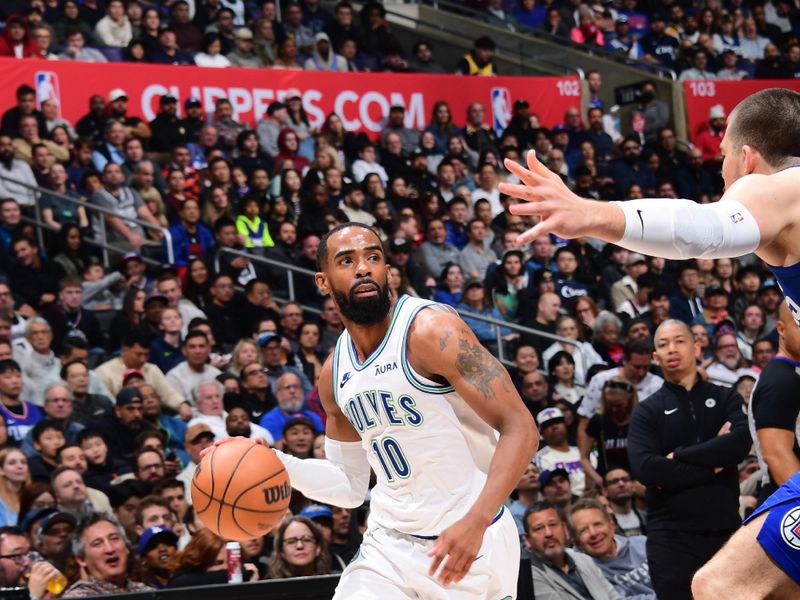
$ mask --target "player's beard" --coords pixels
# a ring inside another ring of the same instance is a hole
[[[372,279],[367,278],[355,281],[349,292],[345,293],[334,289],[333,294],[342,316],[347,320],[363,326],[373,325],[382,322],[388,315],[391,305],[390,289],[387,281],[382,287]],[[354,291],[359,285],[374,284],[380,290],[376,296],[365,298],[357,298]]]

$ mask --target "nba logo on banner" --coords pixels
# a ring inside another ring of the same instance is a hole
[[[40,110],[44,101],[49,100],[53,101],[56,105],[57,115],[61,119],[61,99],[58,76],[54,71],[37,71],[35,75],[36,103],[37,108]]]
[[[508,88],[502,87],[495,87],[491,89],[491,104],[493,119],[493,128],[499,137],[507,127],[511,119],[511,96]]]

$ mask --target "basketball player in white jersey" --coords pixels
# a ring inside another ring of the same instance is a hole
[[[719,202],[703,205],[688,200],[644,199],[621,202],[600,202],[580,198],[569,190],[559,178],[538,161],[532,152],[528,154],[528,169],[507,159],[504,165],[520,179],[521,185],[500,184],[500,191],[528,202],[510,207],[512,214],[540,216],[541,221],[518,238],[517,245],[553,232],[563,238],[594,237],[648,255],[674,259],[735,257],[754,252],[769,265],[783,291],[796,323],[800,324],[800,168],[800,94],[785,88],[769,88],[747,97],[732,110],[721,146],[724,159],[721,172],[727,189]],[[695,600],[713,600],[733,594],[737,598],[800,598],[800,474],[796,474],[768,499],[708,564],[697,573],[692,588]]]
[[[316,281],[320,291],[333,297],[346,328],[323,368],[319,382],[320,397],[327,414],[325,460],[303,460],[279,453],[289,472],[292,486],[311,499],[341,507],[358,507],[364,502],[372,468],[378,480],[371,492],[369,524],[359,553],[343,573],[335,600],[394,600],[406,598],[499,600],[515,598],[520,551],[516,526],[504,504],[538,447],[538,432],[503,366],[483,348],[466,324],[449,307],[407,296],[391,298],[388,286],[388,268],[379,237],[367,226],[351,222],[334,228],[319,244]]]

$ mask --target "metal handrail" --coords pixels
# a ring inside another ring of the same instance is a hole
[[[42,194],[48,194],[78,206],[82,206],[88,210],[111,216],[120,216],[114,210],[95,205],[78,198],[73,197],[3,175],[0,175],[0,180],[7,181]],[[174,265],[174,249],[172,243],[172,235],[168,229],[137,218],[126,218],[123,220],[135,223],[144,228],[159,231],[164,236],[168,263]],[[106,233],[105,218],[100,218],[99,223],[101,239],[95,244],[103,249],[104,266],[108,267],[108,249],[124,253],[124,249],[108,244]],[[40,245],[43,242],[41,228],[45,227],[49,230],[54,230],[41,219],[41,208],[37,199],[34,205],[36,216],[35,223],[37,227],[37,234]]]
[[[557,37],[548,33],[530,27],[522,23],[514,23],[515,30],[504,29],[490,24],[483,21],[484,13],[467,6],[446,0],[433,0],[432,6],[425,0],[413,0],[414,4],[423,5],[449,12],[468,16],[488,27],[492,28],[504,33],[515,33],[521,35],[529,35],[562,46],[567,45],[572,48],[618,63],[622,63],[638,69],[653,72],[657,75],[677,81],[677,74],[670,68],[638,60],[624,58],[604,48],[587,46],[568,39]],[[536,61],[558,67],[562,69],[567,68],[564,64],[537,57]],[[445,32],[450,31],[439,23],[434,26]],[[390,9],[390,5],[385,5],[386,10],[392,14],[399,15]],[[579,77],[583,80],[582,69],[576,67]],[[402,14],[403,18],[410,19],[407,14]]]
[[[495,326],[495,332],[498,349],[498,359],[505,364],[512,364],[505,357],[501,329],[505,327],[514,331],[574,346],[582,356],[581,342],[527,327],[514,323],[503,321],[475,313],[455,309],[462,318],[472,319],[490,324]],[[289,301],[296,301],[294,291],[295,287],[293,279],[295,273],[314,277],[315,272],[295,265],[238,250],[233,248],[223,247],[219,251],[247,258],[252,261],[286,269],[288,275],[287,280],[288,285]],[[301,305],[305,311],[307,306]]]

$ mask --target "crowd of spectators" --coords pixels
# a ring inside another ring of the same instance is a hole
[[[541,430],[542,445],[508,503],[518,525],[521,544],[533,559],[537,597],[654,597],[652,581],[665,574],[648,566],[646,545],[668,526],[716,540],[730,532],[731,517],[752,510],[763,477],[739,420],[676,443],[685,450],[668,457],[642,445],[629,459],[628,432],[639,402],[676,383],[671,362],[658,356],[656,328],[676,318],[695,342],[687,355],[699,378],[724,388],[718,406],[747,406],[755,383],[787,336],[780,288],[754,257],[676,262],[634,253],[593,239],[562,240],[548,235],[518,249],[514,240],[534,221],[506,212],[511,199],[499,193],[498,182],[511,180],[502,159],[521,160],[529,148],[579,194],[604,200],[654,195],[714,202],[722,194],[720,145],[726,114],[716,105],[690,148],[679,147],[666,108],[648,83],[642,90],[639,127],[615,128],[599,98],[603,78],[591,72],[589,111],[568,109],[561,124],[545,129],[524,97],[515,99],[510,125],[498,135],[487,122],[485,106],[473,101],[465,115],[453,115],[445,102],[436,102],[423,132],[406,126],[404,106],[392,106],[378,139],[347,130],[334,112],[318,130],[310,126],[299,90],[290,90],[255,123],[239,122],[228,99],[219,99],[210,115],[194,97],[182,102],[165,94],[152,122],[130,113],[125,89],[88,99],[88,113],[75,123],[58,118],[46,101],[38,110],[33,89],[22,85],[0,121],[0,174],[40,188],[0,182],[0,586],[26,585],[39,600],[55,594],[46,587],[59,571],[67,580],[66,596],[227,581],[224,541],[207,531],[192,510],[188,486],[202,449],[227,436],[262,438],[298,457],[322,457],[325,416],[315,387],[320,368],[343,328],[333,301],[320,295],[310,275],[289,276],[282,263],[314,271],[319,239],[335,225],[353,220],[372,226],[385,245],[391,292],[430,298],[458,308],[483,344],[510,359],[509,374]],[[245,580],[338,572],[355,553],[369,511],[316,505],[295,493],[291,514],[272,535],[242,544]],[[723,504],[696,501],[693,506],[725,516],[713,538],[701,528],[714,520],[664,510],[664,487],[676,468],[696,469],[690,488],[714,487]],[[99,3],[84,1],[73,16],[53,20],[55,35],[69,19],[82,36],[125,32],[86,24],[80,14],[104,18]],[[691,448],[718,435],[715,464],[693,463]],[[247,20],[236,2],[222,1],[181,17],[191,25],[210,7],[224,13]],[[48,228],[40,238],[28,220],[37,202]],[[33,3],[43,14],[71,6],[71,2]],[[205,52],[212,62],[240,49],[241,34],[224,53]],[[93,241],[114,244],[108,265]],[[481,41],[471,59],[489,56]],[[506,322],[499,328],[476,315]],[[172,2],[173,15],[188,4]]]
[[[430,42],[420,41],[411,48],[404,48],[388,23],[383,5],[375,1],[364,3],[358,10],[346,0],[337,3],[332,11],[324,8],[318,0],[292,1],[279,8],[274,0],[180,0],[165,2],[142,0],[10,0],[0,5],[0,20],[6,24],[0,36],[0,56],[95,62],[125,62],[213,67],[235,67],[344,72],[371,71],[441,73],[452,72],[491,74],[494,43],[488,38],[480,38],[476,49],[455,65],[442,65],[434,58]]]

